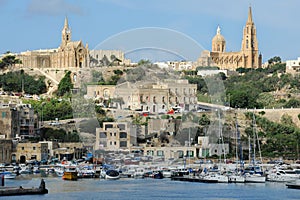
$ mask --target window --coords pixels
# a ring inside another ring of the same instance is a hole
[[[2,112],[2,118],[6,118],[6,112]]]
[[[33,147],[33,150],[36,150],[36,147]]]
[[[120,141],[120,147],[127,147],[127,141]]]
[[[106,124],[105,126],[105,130],[107,130],[109,128],[113,128],[113,125],[111,124]]]
[[[23,150],[26,148],[22,147],[20,148]]]
[[[187,153],[188,157],[193,157],[194,156],[194,152],[190,150],[188,150]]]
[[[147,153],[147,155],[152,156],[154,155],[154,151],[152,150],[148,150]]]
[[[119,130],[125,130],[125,124],[118,124],[117,127],[118,125]]]
[[[249,40],[247,38],[246,43],[246,48],[247,50],[249,46],[248,42],[249,44]]]
[[[100,132],[100,138],[107,138],[107,134],[104,132]]]
[[[164,156],[164,151],[160,150],[157,151],[157,156]]]
[[[183,158],[184,154],[185,153],[181,150],[179,150],[178,152],[177,150],[178,156],[179,158]]]
[[[127,138],[127,133],[125,132],[120,132],[120,138]]]

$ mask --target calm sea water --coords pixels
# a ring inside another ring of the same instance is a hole
[[[300,190],[291,189],[287,189],[284,183],[273,183],[269,182],[261,184],[248,183],[242,184],[226,184],[221,183],[215,184],[188,182],[172,181],[169,179],[164,179],[160,180],[156,179],[129,179],[111,180],[89,179],[81,179],[77,181],[64,181],[60,178],[45,178],[46,187],[49,191],[49,194],[43,195],[39,195],[4,197],[0,197],[0,199],[23,199],[21,200],[50,199],[57,200],[92,199],[111,200],[109,199],[136,200],[171,200],[197,199],[220,200],[228,200],[241,199],[243,200],[252,199],[293,200],[300,200]],[[38,187],[40,183],[40,178],[34,178],[30,180],[6,180],[6,186]]]

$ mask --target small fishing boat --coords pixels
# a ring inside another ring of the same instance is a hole
[[[105,173],[105,179],[114,180],[119,179],[120,178],[120,174],[117,170],[109,169],[111,170],[107,170]]]
[[[3,171],[1,172],[0,173],[0,177],[4,176],[5,179],[15,179],[16,178],[16,174],[9,171]]]
[[[78,178],[77,173],[78,175],[77,169],[76,171],[76,167],[71,166],[67,166],[69,167],[66,167],[64,173],[62,177],[63,180],[77,180]]]
[[[299,179],[297,180],[296,180],[292,182],[287,183],[286,185],[288,188],[295,189],[300,189],[300,179]]]

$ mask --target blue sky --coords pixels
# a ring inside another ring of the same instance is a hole
[[[103,44],[118,35],[135,30],[139,30],[144,27],[154,27],[173,32],[170,36],[159,39],[150,35],[144,36],[145,40],[153,41],[154,46],[173,42],[178,45],[171,50],[194,48],[197,52],[197,48],[190,44],[183,44],[185,40],[179,39],[173,35],[181,35],[200,46],[200,49],[206,49],[211,50],[211,41],[216,32],[217,25],[221,25],[221,32],[227,42],[226,51],[239,51],[241,47],[242,31],[247,19],[248,7],[252,5],[253,19],[257,29],[259,48],[265,61],[274,56],[280,56],[283,60],[290,59],[296,59],[300,54],[300,28],[299,24],[300,18],[298,14],[300,6],[300,0],[247,0],[211,0],[207,1],[197,0],[155,0],[149,1],[135,0],[50,0],[0,0],[1,25],[0,54],[8,51],[17,52],[36,49],[57,48],[61,41],[61,30],[63,26],[65,16],[67,16],[72,30],[72,40],[81,40],[89,45],[90,49],[103,47],[108,48],[117,48],[111,43]],[[133,34],[129,39],[131,43],[137,42],[141,35]],[[131,50],[144,46],[139,43],[129,49]],[[166,49],[170,46],[161,45]]]

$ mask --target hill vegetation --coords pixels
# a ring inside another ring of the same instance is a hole
[[[226,77],[223,73],[218,75],[223,81],[226,90],[222,100],[228,105],[234,108],[283,108],[300,107],[299,93],[300,89],[299,75],[293,75],[285,73],[285,63],[274,63],[276,64],[271,64],[266,68],[251,69],[237,68],[236,73]],[[185,77],[189,80],[190,83],[197,84],[197,88],[199,97],[198,100],[207,100],[208,103],[210,95],[204,77],[189,74],[196,74],[194,73],[188,72]]]

